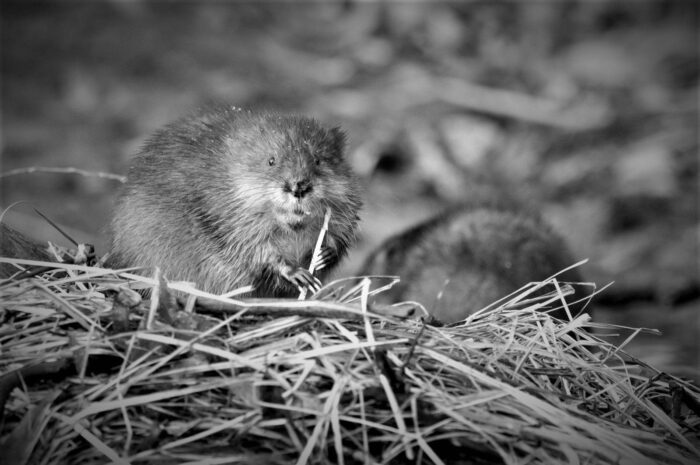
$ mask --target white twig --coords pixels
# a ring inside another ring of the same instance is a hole
[[[331,212],[330,208],[328,207],[325,214],[324,222],[318,237],[309,267],[309,271],[313,276],[313,274],[320,259],[322,244],[328,229]],[[308,287],[301,290],[299,297],[299,300],[305,300],[307,293]]]

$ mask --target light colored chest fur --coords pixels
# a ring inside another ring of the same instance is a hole
[[[299,231],[300,232],[289,231],[281,232],[277,239],[276,244],[279,249],[280,254],[287,260],[290,265],[307,268],[309,265],[309,256],[313,251],[318,236],[309,230]]]

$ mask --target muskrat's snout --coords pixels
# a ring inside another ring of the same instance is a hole
[[[286,181],[284,185],[284,191],[294,196],[295,198],[300,199],[304,198],[307,194],[311,192],[313,188],[311,181],[305,178],[298,180],[291,181]]]

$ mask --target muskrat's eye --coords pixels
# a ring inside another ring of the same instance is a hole
[[[315,163],[317,166],[320,165],[320,157],[315,157]]]
[[[268,163],[271,167],[272,166],[274,165],[276,160],[275,161],[275,157],[271,157],[268,159]]]

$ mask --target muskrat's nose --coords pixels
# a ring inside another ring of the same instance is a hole
[[[312,185],[310,181],[304,178],[303,180],[292,182],[289,188],[289,190],[295,198],[302,198],[312,190]]]

